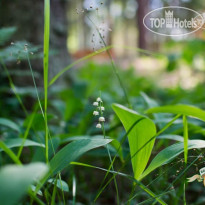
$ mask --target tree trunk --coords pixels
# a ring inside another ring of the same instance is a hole
[[[14,42],[21,40],[27,41],[35,45],[43,45],[44,25],[44,0],[27,1],[29,0],[14,0],[10,1],[6,0],[0,0],[0,27],[5,27],[14,26],[18,29],[12,39]],[[67,5],[66,0],[51,0],[51,11],[50,34],[50,51],[54,50],[54,56],[50,55],[49,70],[50,78],[62,69],[69,64],[70,60],[67,48],[67,19],[66,15],[67,9]],[[43,71],[43,65],[42,60],[33,60],[32,65],[34,70],[39,70]]]
[[[143,19],[144,17],[147,13],[148,8],[149,0],[137,0],[138,6],[137,15],[138,31],[138,47],[142,49],[146,49],[147,47],[147,42],[146,35],[147,31],[143,23]]]

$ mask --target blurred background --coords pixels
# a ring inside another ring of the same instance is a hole
[[[49,89],[58,92],[64,88],[75,90],[87,98],[98,95],[99,91],[105,92],[109,102],[118,101],[124,103],[123,99],[123,93],[119,85],[113,72],[110,59],[106,52],[96,53],[96,51],[106,46],[111,46],[109,51],[118,68],[125,87],[134,103],[137,103],[136,97],[142,91],[164,103],[178,103],[182,102],[197,103],[203,104],[203,100],[205,96],[203,89],[205,80],[205,53],[204,49],[205,43],[205,29],[203,28],[191,34],[177,37],[162,36],[154,33],[147,30],[143,24],[143,18],[148,12],[161,7],[168,6],[178,6],[190,8],[202,14],[205,12],[205,8],[204,1],[200,0],[195,1],[191,0],[115,0],[111,1],[101,0],[80,0],[76,1],[66,0],[51,0],[50,52],[49,69],[49,78],[50,80],[67,66],[74,62],[74,66],[63,74]],[[43,84],[43,66],[42,59],[43,55],[44,7],[43,1],[36,0],[34,4],[29,1],[13,0],[15,1],[0,0],[0,56],[6,64],[10,74],[19,93],[23,98],[34,98],[35,92],[27,58],[24,51],[26,45],[29,52],[29,56],[39,92],[41,97],[43,94],[42,90]],[[2,97],[11,92],[8,84],[7,75],[1,66],[1,83]],[[94,56],[78,63],[77,60],[93,53]],[[96,28],[100,31],[103,41],[97,33]],[[34,101],[30,100],[25,102],[29,106]],[[15,102],[9,99],[9,103]]]
[[[156,76],[156,84],[165,87],[172,87],[179,86],[185,89],[189,89],[204,81],[203,75],[200,73],[204,71],[204,52],[203,50],[205,33],[203,28],[192,34],[178,37],[168,37],[155,34],[146,29],[143,23],[144,16],[151,10],[166,6],[181,6],[193,9],[202,14],[205,10],[205,6],[202,0],[195,1],[191,0],[128,0],[124,1],[116,0],[111,1],[101,0],[80,0],[76,1],[66,0],[51,0],[51,37],[50,42],[51,46],[50,71],[50,76],[53,76],[70,63],[103,47],[104,45],[96,31],[95,26],[99,28],[107,45],[115,45],[111,50],[112,56],[121,68],[126,69],[133,67],[138,76],[142,76],[151,77]],[[26,41],[39,47],[33,57],[37,57],[42,48],[43,38],[43,2],[38,0],[33,4],[29,1],[22,2],[18,0],[12,1],[0,0],[0,24],[1,28],[8,27],[15,27],[15,31],[10,40],[17,41]],[[95,63],[109,63],[109,57],[105,52],[92,59]],[[42,70],[42,63],[37,60],[31,64],[33,64],[34,69]],[[151,51],[151,55],[142,55],[137,48],[144,49]]]

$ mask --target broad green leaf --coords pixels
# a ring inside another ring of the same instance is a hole
[[[63,148],[54,156],[50,162],[50,166],[51,174],[56,174],[61,171],[70,164],[71,161],[74,161],[86,152],[93,149],[98,147],[103,146],[111,142],[113,140],[107,139],[85,139],[81,140],[78,140],[70,143]]]
[[[40,178],[47,172],[48,168],[44,163],[34,163],[32,164],[23,166],[19,166],[15,165],[6,166],[0,170],[0,200],[1,204],[6,205],[10,205],[17,204],[20,199],[25,195],[30,185],[36,180]]]
[[[104,139],[104,136],[102,135],[97,135],[95,136],[80,136],[68,137],[62,140],[62,143],[66,143],[72,141],[86,139]],[[118,151],[118,154],[122,162],[123,160],[123,155],[121,145],[119,141],[115,139],[112,139],[112,143],[111,141],[110,145],[113,147],[114,147],[115,150]],[[106,139],[111,139],[109,136],[106,136]]]
[[[140,177],[139,180],[143,179],[146,176],[151,172],[157,168],[165,164],[166,164],[172,160],[180,154],[184,152],[184,144],[183,142],[179,142],[179,143],[174,144],[166,148],[157,154],[155,158],[152,161],[148,167],[143,173]],[[205,141],[203,140],[189,140],[188,143],[188,149],[196,149],[205,148]]]
[[[50,164],[50,170],[37,187],[36,190],[36,194],[40,189],[41,187],[47,180],[51,175],[54,175],[60,172],[69,165],[70,165],[70,162],[75,161],[81,156],[85,153],[91,150],[107,144],[111,142],[113,140],[109,139],[81,139],[83,140],[78,140],[70,143],[63,148],[51,159]]]
[[[168,123],[171,120],[166,118],[168,117],[164,115],[167,115],[162,113],[156,113],[158,114],[153,114],[154,118],[155,125],[157,123],[160,129],[163,128],[164,124]],[[157,102],[153,99],[148,96],[143,92],[140,92],[141,95],[146,103],[149,109],[150,108],[151,108],[159,106]],[[167,121],[167,122],[165,121],[166,119]]]
[[[8,127],[11,129],[16,130],[14,131],[20,132],[20,129],[18,125],[10,120],[4,118],[0,118],[0,125]]]
[[[69,192],[69,188],[67,183],[65,181],[57,179],[57,183],[56,181],[55,183],[55,181],[56,179],[52,178],[53,179],[49,179],[48,182],[49,183],[53,184],[54,186],[55,184],[56,183],[56,186],[61,190],[66,191],[64,192]]]
[[[58,146],[59,148],[60,143],[60,139],[57,137],[54,137],[50,138],[48,142],[49,154],[49,158],[50,160],[53,156],[55,152],[56,153]],[[43,147],[39,147],[36,149],[32,159],[32,162],[36,162],[40,161],[44,162],[45,158],[45,146]]]
[[[15,138],[17,139],[9,139],[4,141],[4,144],[9,148],[20,147],[22,144],[24,140],[25,139],[19,138]],[[45,147],[45,145],[34,141],[29,140],[25,140],[24,145],[24,147],[33,146],[41,147]],[[0,152],[4,150],[0,149]]]
[[[113,108],[115,112],[120,119],[123,124],[126,131],[128,131],[133,125],[137,121],[141,119],[143,119],[137,123],[128,135],[129,144],[130,148],[130,153],[132,157],[132,164],[134,175],[134,177],[138,180],[140,176],[144,170],[148,162],[155,140],[153,139],[149,144],[145,145],[156,133],[156,128],[154,123],[148,118],[139,114],[138,113],[123,106],[114,103]],[[144,146],[145,147],[141,150],[135,155],[136,152],[143,147]]]
[[[147,110],[147,113],[165,113],[182,114],[188,116],[189,116],[200,119],[200,120],[205,121],[205,111],[203,111],[203,110],[193,106],[182,104],[178,104],[180,105],[173,105],[163,106],[151,108]]]

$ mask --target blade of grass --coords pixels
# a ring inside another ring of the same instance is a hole
[[[51,201],[51,205],[55,205],[56,192],[57,188],[56,183],[57,185],[57,180],[55,180],[53,191]]]
[[[187,118],[184,114],[183,116],[183,120],[184,132],[183,136],[184,134],[184,152],[185,166],[187,164],[188,152],[188,125]]]
[[[17,99],[23,110],[26,116],[28,115],[27,111],[20,97],[16,91],[16,88],[13,82],[8,70],[6,66],[0,56],[0,62],[2,66],[6,73],[7,77],[9,81],[10,86]]]
[[[120,142],[120,144],[117,150],[117,152],[112,161],[109,168],[107,169],[110,171],[112,167],[112,166],[114,163],[117,157],[117,153],[118,153],[121,147],[125,141],[128,135],[137,124],[138,123],[145,118],[140,118],[142,119],[139,119],[134,123],[133,124],[130,128],[125,134],[122,138]],[[104,177],[103,181],[102,181],[99,189],[101,189],[103,185],[103,184],[105,181],[109,173],[108,171]]]
[[[7,154],[16,164],[21,165],[22,163],[21,162],[11,149],[9,149],[1,140],[0,142],[0,147],[3,151],[4,149],[5,154],[6,152]]]
[[[185,167],[187,166],[188,152],[188,124],[186,115],[183,115],[183,121],[184,131],[183,136],[184,134],[184,153]],[[186,175],[184,175],[183,179],[184,183],[183,188],[183,199],[184,205],[186,205],[186,183],[185,178],[186,180]]]
[[[79,59],[67,66],[63,69],[57,74],[53,77],[49,83],[49,87],[50,86],[55,83],[55,81],[67,71],[79,63],[89,59],[103,52],[106,52],[112,48],[122,48],[116,45],[110,45],[108,46],[107,46],[94,52],[83,57]],[[151,53],[151,52],[141,49],[134,47],[130,47],[124,46],[123,48],[127,50],[134,50],[139,52],[142,53],[149,55],[156,56],[156,55],[158,56],[162,56],[162,54]]]
[[[44,0],[44,57],[43,61],[44,67],[44,106],[45,124],[45,156],[47,164],[49,162],[48,149],[48,130],[47,115],[48,91],[48,75],[49,57],[49,47],[50,29],[50,0]]]
[[[36,93],[37,98],[40,109],[44,120],[45,124],[47,124],[47,126],[48,136],[51,141],[52,150],[54,155],[55,155],[55,152],[51,137],[50,132],[48,127],[48,123],[46,123],[45,115],[43,110],[42,106],[38,92],[38,90],[35,79],[33,71],[30,60],[29,55],[28,49],[26,47],[26,55],[30,70],[34,86]]]
[[[129,100],[129,98],[127,94],[127,92],[124,85],[122,80],[121,79],[120,74],[119,76],[118,70],[113,59],[111,54],[107,48],[106,51],[110,60],[114,73],[116,76],[119,82],[121,89],[123,90],[124,96],[129,107],[130,108],[132,108],[131,104]],[[85,15],[91,23],[92,23],[96,30],[100,38],[103,43],[105,48],[107,47],[106,43],[105,43],[104,39],[101,34],[97,26],[96,25],[88,15]]]
[[[63,69],[56,75],[53,77],[49,83],[49,87],[50,86],[54,83],[55,83],[55,81],[67,71],[71,68],[78,64],[79,63],[84,61],[103,52],[105,52],[105,51],[110,49],[114,46],[107,46],[107,47],[100,49],[92,53],[77,60],[69,65]]]
[[[71,162],[71,164],[81,166],[85,166],[91,168],[93,168],[108,172],[113,173],[113,176],[119,175],[127,178],[133,181],[134,182],[142,189],[155,199],[156,199],[160,204],[165,205],[167,204],[162,200],[160,199],[159,201],[157,196],[158,195],[156,195],[149,189],[143,184],[137,180],[133,177],[129,175],[122,173],[105,169],[103,168],[98,167],[87,164],[75,162]],[[111,180],[112,182],[112,177],[111,179],[106,183],[110,183]]]
[[[63,201],[64,205],[67,204],[65,202],[65,198],[63,188],[61,176],[60,172],[58,175],[60,181],[61,187],[61,191],[63,199]]]
[[[119,195],[118,186],[116,178],[114,178],[114,183],[116,191],[117,199],[117,205],[121,204],[120,203],[120,200]],[[113,172],[114,171],[114,167],[112,163],[112,158],[109,150],[108,145],[106,145],[106,149],[108,153],[108,155],[110,162],[112,164],[111,168]],[[106,139],[106,135],[105,130],[104,122],[102,122],[102,128],[104,139]],[[99,106],[100,108],[103,107],[103,101],[100,101],[100,105]],[[103,112],[101,108],[100,111],[100,116],[103,117]],[[100,93],[100,99],[101,97],[101,91]]]
[[[176,182],[182,177],[183,177],[183,176],[189,169],[192,165],[196,163],[196,161],[202,156],[200,153],[200,155],[196,157],[196,159],[191,162],[178,176],[165,190],[162,194],[165,192],[166,192],[173,187]]]
[[[23,141],[20,147],[17,155],[17,156],[19,160],[24,146],[24,145],[29,133],[31,127],[36,113],[36,108],[33,113],[34,114],[32,114],[27,127],[23,137]]]

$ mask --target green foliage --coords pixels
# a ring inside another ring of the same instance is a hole
[[[20,132],[20,129],[18,125],[10,120],[4,118],[0,118],[0,124],[1,126],[5,126],[18,132]]]
[[[20,199],[25,195],[30,185],[42,177],[48,171],[48,167],[45,164],[41,163],[33,163],[35,164],[31,164],[23,166],[19,166],[13,165],[3,167],[5,168],[0,169],[0,182],[1,180],[0,188],[0,201],[5,205],[13,205],[17,204]]]
[[[182,105],[172,105],[156,107],[148,109],[147,111],[148,115],[150,113],[165,113],[182,114],[188,116],[197,118],[203,121],[205,121],[205,111],[202,110],[194,106],[184,105],[180,104]]]
[[[78,140],[73,142],[69,144],[63,148],[51,159],[50,164],[50,171],[52,175],[56,174],[61,171],[66,167],[68,166],[71,161],[74,161],[86,152],[92,149],[93,149],[107,144],[112,141],[109,139],[87,139],[82,140]]]
[[[148,167],[143,173],[140,177],[140,180],[147,176],[150,173],[157,168],[170,162],[180,154],[184,151],[184,145],[181,141],[180,143],[178,143],[171,145],[160,152],[156,155],[156,156],[152,161]],[[189,140],[188,143],[188,149],[194,149],[205,148],[205,141],[201,140]]]
[[[145,146],[145,142],[146,144],[151,138],[155,136],[156,132],[156,128],[154,123],[148,118],[144,116],[140,115],[136,112],[120,105],[115,104],[114,103],[113,108],[117,115],[120,119],[124,126],[127,132],[131,127],[132,125],[138,121],[139,121],[134,127],[128,136],[131,157],[134,176],[137,180],[139,179],[147,164],[151,154],[152,149],[154,145],[155,140],[153,139],[150,143]],[[140,150],[136,156],[135,153],[139,150]]]

